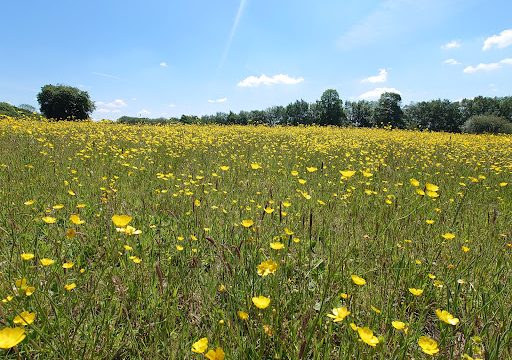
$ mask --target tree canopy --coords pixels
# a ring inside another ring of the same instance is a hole
[[[40,105],[40,111],[46,118],[53,119],[62,120],[66,119],[71,120],[83,120],[88,119],[90,115],[95,108],[94,104],[91,100],[88,93],[77,88],[63,85],[46,85],[42,87],[41,92],[37,95],[37,99]]]

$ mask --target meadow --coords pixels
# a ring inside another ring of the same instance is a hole
[[[11,359],[512,359],[512,136],[450,134],[384,129],[196,125],[134,126],[107,123],[30,121],[5,118],[0,121],[0,358]]]

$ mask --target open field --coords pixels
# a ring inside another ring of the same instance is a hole
[[[462,135],[391,130],[303,127],[201,126],[133,126],[99,123],[48,123],[5,119],[0,121],[0,332],[1,357],[11,359],[223,359],[268,359],[463,359],[512,359],[512,136]]]

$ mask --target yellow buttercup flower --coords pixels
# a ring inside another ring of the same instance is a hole
[[[112,221],[116,227],[120,227],[123,228],[125,227],[131,222],[132,218],[131,216],[127,215],[113,215],[112,217]]]
[[[23,311],[13,319],[13,323],[19,325],[23,325],[23,326],[27,325],[32,324],[35,319],[36,315],[36,313],[31,313],[27,311]]]
[[[205,355],[205,357],[209,360],[224,360],[225,358],[225,354],[222,348],[218,347],[214,350],[209,350]]]
[[[427,336],[421,336],[418,340],[418,344],[424,353],[431,355],[436,355],[439,351],[439,350],[437,342],[433,339]]]
[[[357,275],[351,275],[351,278],[355,285],[362,286],[366,284],[366,280],[363,278]]]
[[[54,264],[55,262],[55,260],[48,258],[44,258],[40,259],[40,261],[41,265],[45,266],[49,266]]]
[[[343,177],[348,179],[349,178],[350,178],[356,174],[356,171],[348,170],[343,170],[345,171],[340,171],[340,173]]]
[[[192,344],[192,352],[199,353],[204,353],[206,350],[208,346],[208,339],[205,337],[197,341]]]
[[[244,219],[241,223],[242,226],[246,228],[248,228],[252,226],[253,226],[254,222],[253,220],[249,219]]]
[[[327,316],[333,319],[333,322],[339,322],[345,319],[351,313],[344,305],[343,307],[335,308],[332,309],[332,314],[327,314]]]
[[[451,240],[455,238],[457,236],[453,233],[448,232],[446,233],[441,235],[441,237],[442,237],[447,240]]]
[[[80,225],[85,223],[85,221],[79,218],[81,217],[77,214],[73,214],[71,215],[70,216],[70,221],[75,225]]]
[[[57,219],[53,217],[49,216],[46,216],[42,218],[43,221],[48,224],[53,224],[55,223]]]
[[[424,290],[422,289],[412,288],[408,288],[409,292],[415,296],[420,296],[422,295]]]
[[[407,327],[406,323],[405,323],[401,321],[395,320],[396,321],[392,321],[392,325],[394,329],[405,331],[403,332],[407,333]]]
[[[375,336],[374,335],[372,330],[367,327],[358,327],[357,330],[358,334],[362,341],[371,346],[374,347],[379,343],[379,339]]]
[[[264,309],[268,307],[271,301],[271,299],[264,296],[259,296],[257,297],[253,297],[252,300],[253,304],[258,308],[260,309]]]
[[[435,192],[439,191],[439,186],[435,185],[431,183],[426,183],[425,188],[427,191],[431,192]]]
[[[76,286],[76,283],[69,283],[71,284],[66,284],[64,287],[65,290],[70,291],[76,288],[77,284]]]
[[[278,264],[272,260],[267,260],[260,263],[257,267],[257,272],[259,276],[266,276],[270,274],[274,274],[278,267]]]
[[[20,327],[16,327],[12,328],[11,327],[7,327],[0,330],[0,349],[9,349],[15,346],[25,339],[26,336],[24,328]]]
[[[439,319],[447,324],[455,326],[456,325],[459,323],[459,319],[454,317],[452,314],[445,310],[436,309],[436,311],[435,312]]]
[[[63,263],[62,267],[65,269],[71,269],[74,265],[74,263],[72,262],[67,262]]]
[[[306,167],[307,172],[311,172],[310,173],[314,172],[318,170],[318,168],[314,167]]]
[[[410,179],[410,184],[415,187],[419,187],[420,186],[420,182],[417,180],[413,178]]]
[[[285,247],[283,243],[281,242],[271,242],[270,245],[271,248],[275,250],[280,250],[284,248]]]
[[[251,163],[251,169],[255,170],[260,169],[262,168],[261,164],[257,163]]]
[[[32,253],[23,253],[19,255],[21,256],[21,258],[26,261],[33,259],[35,255]]]
[[[237,313],[238,317],[242,320],[247,320],[249,318],[249,314],[243,311],[238,311]]]

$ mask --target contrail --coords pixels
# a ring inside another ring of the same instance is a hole
[[[223,53],[220,64],[219,65],[219,70],[223,67],[227,57],[228,56],[232,41],[234,37],[238,26],[245,7],[247,0],[241,0],[239,6],[237,13],[232,26],[231,29],[230,34]]]

